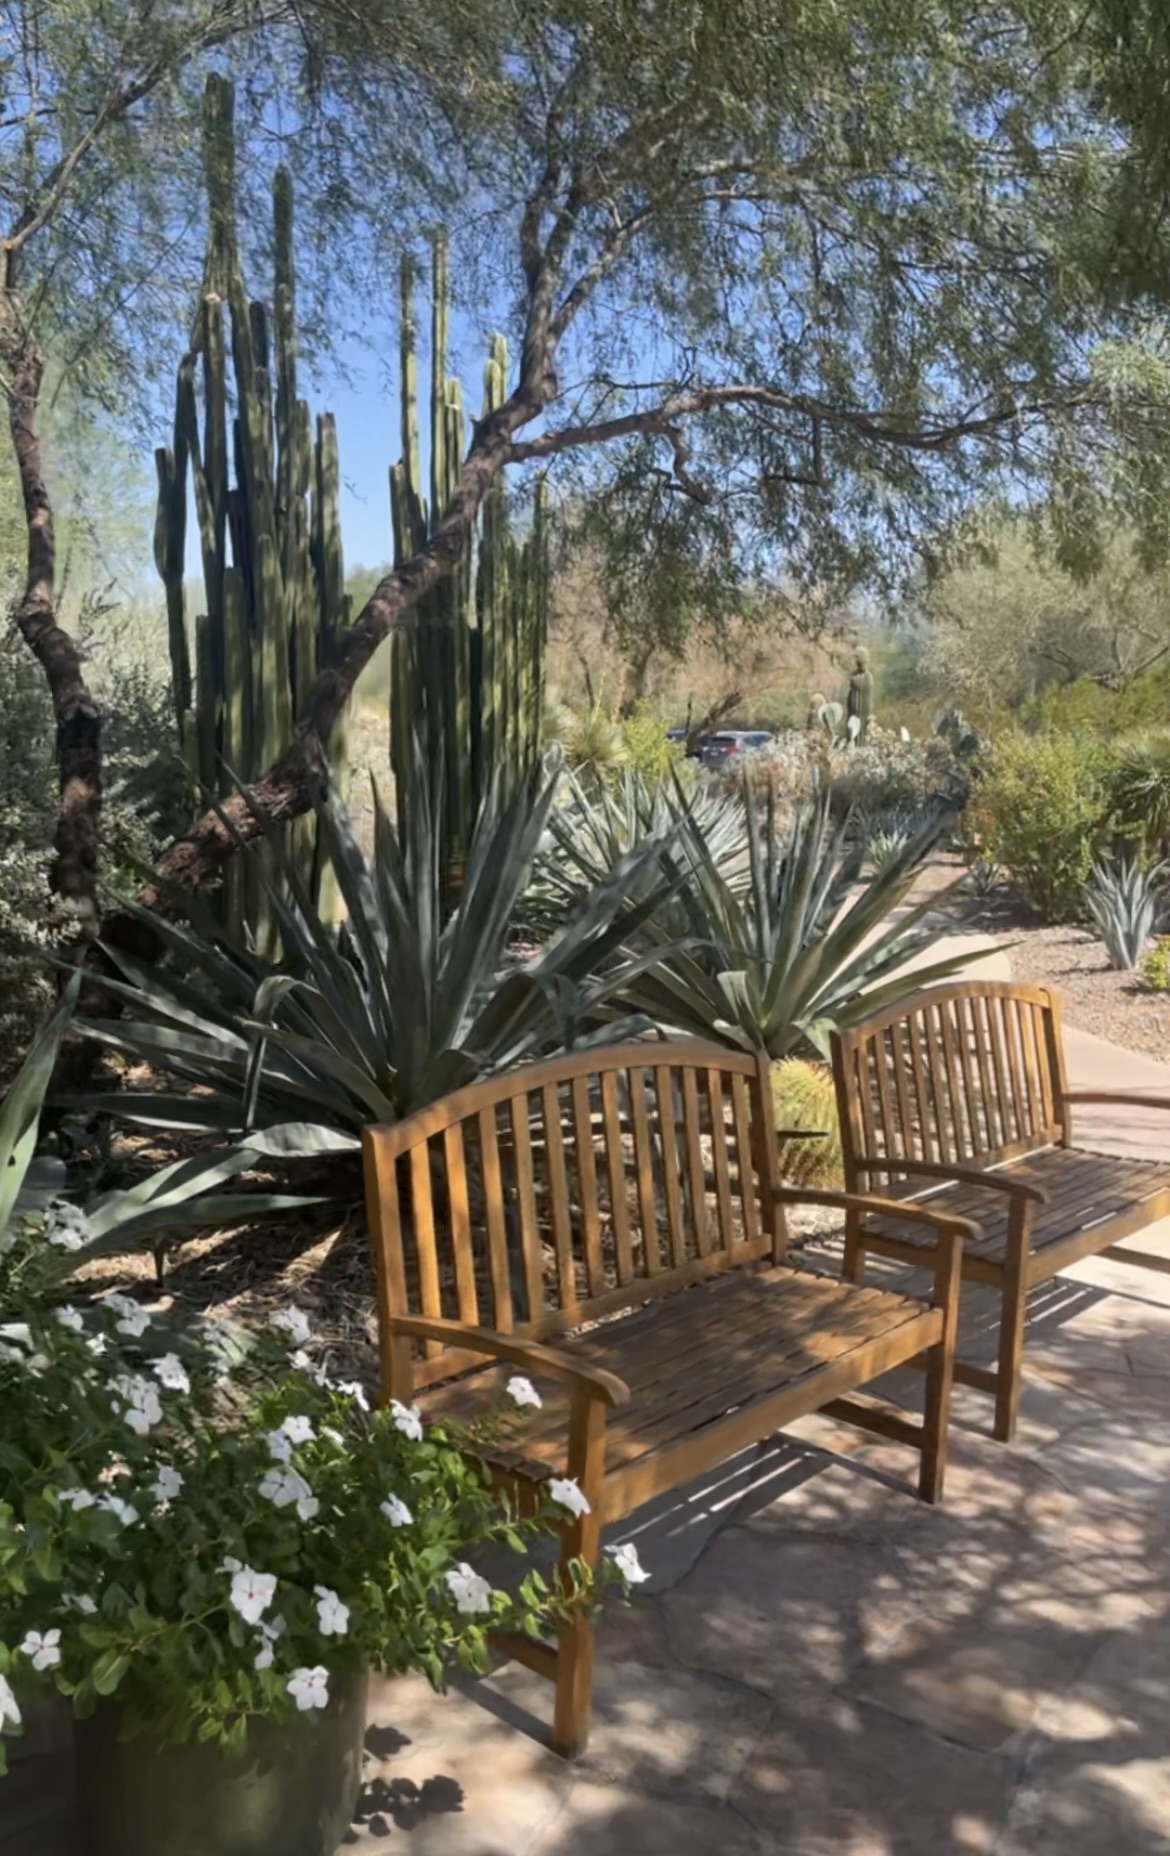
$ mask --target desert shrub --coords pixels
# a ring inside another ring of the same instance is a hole
[[[684,756],[681,746],[668,738],[666,725],[660,713],[650,704],[640,701],[621,723],[622,764],[651,783],[659,783],[667,779],[673,769],[682,763]]]
[[[839,817],[856,810],[872,813],[916,810],[930,797],[936,784],[927,744],[888,730],[875,723],[871,725],[864,741],[854,745],[835,745],[828,756],[828,774],[834,811]]]
[[[968,829],[982,859],[1000,867],[1010,883],[1046,922],[1057,922],[1076,918],[1108,810],[1102,754],[1072,735],[1050,733],[1030,736],[1015,732],[999,738],[989,754],[968,809]]]
[[[1158,937],[1143,956],[1139,964],[1140,976],[1146,988],[1152,991],[1162,993],[1170,992],[1170,936],[1163,935]]]
[[[1038,732],[1062,731],[1112,737],[1157,727],[1165,721],[1170,693],[1170,685],[1163,671],[1141,675],[1117,690],[1085,677],[1049,688],[1042,696],[1024,705],[1019,717],[1025,726]]]
[[[781,1142],[779,1150],[782,1177],[802,1186],[833,1188],[843,1184],[843,1159],[834,1085],[831,1070],[823,1063],[794,1058],[772,1064],[771,1075],[773,1099],[777,1129],[822,1130],[824,1138]]]
[[[804,731],[792,729],[778,735],[774,742],[743,757],[734,757],[719,773],[720,786],[729,795],[741,795],[746,780],[751,789],[753,797],[762,808],[773,803],[780,826],[786,826],[793,807],[809,799],[822,783],[825,763],[825,743],[822,739]]]
[[[1157,854],[1170,845],[1170,732],[1161,732],[1122,742],[1106,770],[1106,782],[1112,822],[1120,835],[1140,845],[1144,851]]]

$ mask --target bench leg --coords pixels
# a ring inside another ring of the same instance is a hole
[[[1011,1442],[1017,1425],[1022,1377],[1026,1304],[1026,1287],[1024,1279],[1023,1258],[1009,1253],[1004,1278],[993,1434],[998,1441]]]
[[[937,1241],[933,1301],[942,1311],[944,1319],[942,1337],[927,1353],[924,1360],[926,1375],[919,1494],[926,1502],[937,1503],[942,1499],[948,1450],[951,1401],[955,1372],[961,1274],[961,1252],[956,1240],[940,1235]]]
[[[854,1210],[847,1213],[842,1271],[843,1276],[847,1281],[858,1282],[862,1279],[865,1266],[865,1252],[862,1242],[860,1217]]]
[[[561,1560],[562,1568],[571,1560],[580,1560],[592,1571],[597,1565],[600,1547],[606,1407],[575,1391],[570,1418],[569,1470],[591,1504],[589,1513],[576,1517],[564,1532]],[[586,1746],[590,1726],[595,1632],[588,1614],[580,1611],[561,1629],[558,1639],[552,1743],[554,1751],[568,1759],[578,1756]]]

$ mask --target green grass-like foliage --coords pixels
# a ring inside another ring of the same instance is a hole
[[[824,1064],[795,1057],[773,1065],[771,1074],[776,1123],[781,1134],[786,1128],[818,1132],[823,1138],[781,1142],[779,1150],[781,1171],[786,1180],[812,1188],[839,1188],[843,1182],[843,1158],[834,1084],[831,1070]]]
[[[170,923],[150,919],[169,951],[165,962],[151,967],[109,950],[123,977],[114,987],[126,1006],[124,1017],[88,1026],[105,1043],[168,1074],[177,1087],[156,1095],[115,1094],[91,1105],[144,1123],[214,1131],[256,1144],[256,1129],[282,1128],[284,1157],[356,1148],[364,1125],[399,1118],[486,1074],[584,1040],[600,1002],[622,986],[630,964],[622,950],[666,892],[666,878],[645,882],[646,867],[656,868],[657,845],[642,846],[619,858],[567,911],[556,931],[527,959],[512,958],[508,942],[552,808],[556,778],[536,769],[507,803],[483,806],[469,847],[457,903],[445,914],[439,831],[442,768],[428,772],[419,756],[396,828],[375,793],[375,843],[370,859],[361,852],[336,792],[322,792],[316,801],[319,831],[346,914],[340,932],[323,922],[293,866],[280,856],[268,888],[284,954],[277,965],[212,922]]]

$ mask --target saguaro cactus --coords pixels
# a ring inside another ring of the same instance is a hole
[[[226,79],[211,76],[205,97],[205,168],[210,217],[205,275],[190,351],[179,366],[173,443],[156,454],[159,484],[155,555],[166,593],[178,725],[194,791],[220,795],[258,775],[287,747],[308,690],[348,622],[338,508],[340,480],[335,422],[327,412],[312,424],[309,407],[297,394],[291,182],[281,169],[273,185],[275,268],[272,320],[262,302],[248,300],[240,267],[234,215],[233,91]],[[221,907],[262,941],[273,939],[252,858],[231,864]],[[193,488],[202,552],[204,608],[195,619],[195,669],[191,670],[183,578],[189,477]],[[291,846],[308,889],[322,898],[314,821],[307,817],[292,826]],[[228,347],[235,418],[229,418]],[[341,736],[328,749],[340,767]]]
[[[391,758],[399,804],[405,803],[417,752],[432,770],[443,769],[445,800],[442,863],[454,888],[474,820],[491,786],[506,798],[539,756],[548,604],[547,513],[543,484],[537,489],[530,533],[520,541],[511,532],[507,491],[499,480],[488,494],[472,551],[416,608],[411,624],[394,633],[391,668]],[[465,442],[461,383],[446,375],[448,324],[447,253],[441,237],[433,248],[431,289],[430,504],[421,489],[415,277],[411,262],[404,259],[401,276],[401,397],[402,457],[390,475],[396,565],[421,548],[455,493]],[[500,404],[507,393],[507,348],[502,334],[493,339],[484,377],[484,412]]]
[[[860,741],[865,739],[873,716],[874,696],[874,679],[869,666],[869,652],[863,647],[858,647],[855,654],[855,666],[850,679],[847,702],[847,714],[849,722],[849,735],[851,740]]]

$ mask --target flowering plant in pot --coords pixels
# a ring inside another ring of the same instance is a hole
[[[80,1808],[93,1856],[330,1856],[348,1825],[359,1784],[366,1672],[420,1670],[438,1685],[451,1665],[485,1669],[489,1628],[544,1632],[591,1596],[583,1568],[553,1588],[530,1563],[511,1593],[496,1589],[474,1564],[484,1548],[506,1545],[521,1553],[584,1498],[572,1482],[553,1483],[539,1510],[519,1517],[474,1458],[484,1437],[424,1423],[416,1408],[371,1409],[360,1385],[335,1382],[316,1360],[306,1318],[295,1308],[275,1313],[266,1332],[247,1335],[209,1319],[174,1332],[135,1299],[112,1294],[85,1304],[34,1304],[20,1340],[0,1356],[4,1433],[0,1446],[0,1729],[19,1729],[14,1680],[40,1679],[71,1698],[77,1719]],[[516,1379],[503,1425],[520,1424],[533,1387]]]

